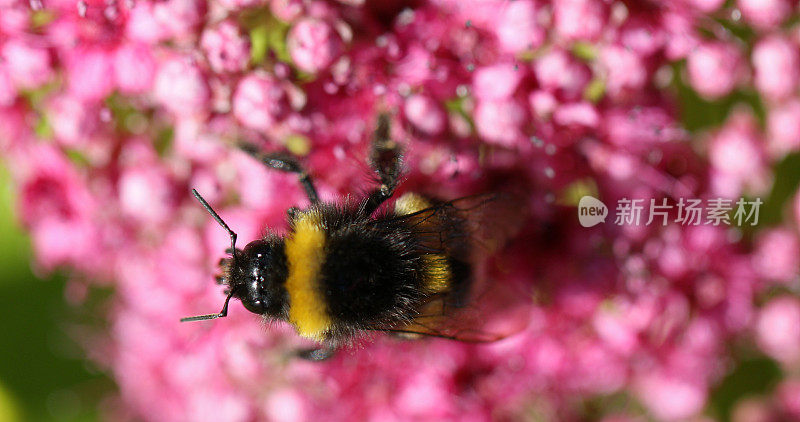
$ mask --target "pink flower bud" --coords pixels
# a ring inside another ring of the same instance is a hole
[[[153,166],[139,165],[124,171],[119,180],[119,195],[122,212],[134,221],[149,224],[157,224],[165,222],[172,217],[175,209],[176,201],[172,182],[162,169]]]
[[[33,247],[37,250],[37,262],[47,270],[52,270],[60,266],[69,265],[84,267],[87,261],[86,257],[97,253],[95,246],[98,240],[97,232],[92,221],[76,219],[45,218],[37,223],[31,230]]]
[[[54,216],[63,219],[72,219],[85,214],[92,205],[92,199],[77,172],[54,145],[48,145],[30,149],[29,153],[37,159],[27,163],[22,178],[20,190],[20,216],[24,224],[30,225],[39,220]]]
[[[760,310],[756,324],[756,333],[757,343],[762,350],[770,356],[784,363],[789,364],[797,362],[800,357],[800,317],[800,302],[794,297],[783,296],[773,299]]]
[[[512,100],[497,100],[495,101],[483,101],[479,102],[474,112],[474,118],[477,131],[487,142],[494,143],[505,146],[513,146],[516,142],[522,138],[521,127],[526,117],[525,110],[516,102]]]
[[[242,79],[239,83],[233,98],[233,112],[236,118],[248,127],[262,131],[266,131],[272,128],[278,120],[282,119],[288,111],[288,101],[284,91],[276,81],[266,74],[251,74]]]
[[[709,42],[702,44],[689,54],[687,61],[687,69],[690,85],[701,95],[711,99],[725,96],[733,90],[739,81],[741,58],[739,51],[732,45],[716,42]]]
[[[302,14],[303,10],[303,4],[301,0],[272,0],[270,3],[270,9],[273,15],[286,22],[292,22]]]
[[[554,3],[554,26],[557,34],[562,37],[568,40],[594,40],[601,34],[608,19],[608,9],[605,3],[599,0],[562,0]]]
[[[50,56],[46,49],[35,47],[26,43],[19,39],[10,39],[2,45],[2,50],[0,50],[0,60],[5,62],[5,67],[11,80],[20,88],[25,89],[32,89],[37,87],[48,81],[52,76],[52,70],[50,66]]]
[[[79,99],[86,101],[97,101],[101,100],[110,94],[114,88],[113,53],[100,48],[90,48],[74,50],[67,59],[67,68],[68,82],[70,94]]]
[[[206,82],[199,69],[187,59],[182,57],[176,57],[163,62],[160,66],[155,81],[154,96],[166,109],[179,116],[186,116],[197,115],[205,113],[209,103],[210,92]]]
[[[755,253],[753,258],[755,267],[761,277],[774,282],[789,285],[797,280],[800,273],[800,243],[795,232],[785,229],[774,229],[760,234],[757,240]]]
[[[712,187],[713,192],[724,197],[732,198],[740,195],[742,189],[746,187],[759,191],[765,187],[766,183],[765,155],[763,145],[757,134],[754,121],[751,116],[742,112],[731,117],[724,127],[711,139],[708,153],[712,168]]]
[[[95,123],[91,118],[90,111],[84,103],[70,96],[60,96],[53,99],[48,106],[48,116],[55,136],[61,143],[72,147],[83,146],[91,130]]]
[[[501,50],[512,54],[527,50],[531,50],[539,47],[544,40],[545,34],[544,29],[537,20],[537,6],[535,1],[527,0],[521,0],[502,4],[503,10],[500,15],[500,21],[492,26],[497,37]]]
[[[666,38],[669,42],[665,42],[665,55],[671,60],[676,60],[684,58],[700,44],[701,40],[700,35],[695,28],[693,20],[685,14],[679,13],[671,13],[667,12],[662,14],[661,19]]]
[[[691,380],[665,374],[660,371],[651,372],[643,376],[639,382],[639,396],[643,403],[658,420],[682,420],[687,419],[701,411],[706,400],[707,387]]]
[[[515,69],[515,65],[503,63],[477,69],[474,73],[473,80],[473,92],[476,98],[488,100],[495,100],[504,99],[512,96],[519,84],[522,78],[522,71]]]
[[[757,27],[764,29],[777,26],[787,18],[791,13],[792,6],[788,0],[737,0],[736,4],[741,12],[745,20]]]
[[[206,2],[199,0],[168,0],[161,2],[156,2],[153,8],[153,15],[161,28],[168,36],[179,41],[188,40],[196,36],[197,30],[202,23],[206,13]]]
[[[643,107],[637,106],[633,108],[626,108],[606,109],[602,121],[608,141],[614,144],[634,149],[638,147],[653,146],[676,139],[680,139],[683,134],[679,129],[670,115],[662,107]]]
[[[432,71],[429,65],[436,59],[430,52],[418,45],[413,45],[408,48],[406,55],[400,59],[395,69],[399,79],[410,85],[415,85],[422,84],[432,76]]]
[[[587,102],[576,102],[578,103],[565,104],[558,108],[553,116],[553,120],[560,125],[565,126],[582,126],[590,128],[596,127],[600,121],[600,117],[597,111],[593,105]]]
[[[798,54],[798,46],[781,37],[770,37],[758,42],[753,50],[752,59],[755,72],[755,84],[757,88],[768,100],[777,101],[794,94],[797,88],[800,77],[800,58]]]
[[[528,99],[532,112],[541,119],[548,119],[558,105],[556,98],[549,92],[545,91],[532,91]]]
[[[28,29],[30,22],[30,7],[29,3],[16,1],[17,0],[10,0],[2,4],[4,2],[0,0],[0,8],[2,8],[3,12],[0,16],[0,26],[7,35],[16,35],[24,33]]]
[[[156,42],[168,36],[167,28],[159,24],[155,16],[154,4],[149,2],[139,2],[130,12],[126,25],[126,35],[132,41],[137,41],[145,43],[151,43]]]
[[[618,43],[626,49],[631,51],[638,56],[648,57],[656,53],[663,48],[669,38],[664,28],[658,22],[647,19],[633,17],[627,19],[620,29]]]
[[[432,136],[441,134],[444,131],[446,123],[446,116],[440,105],[437,104],[434,100],[427,96],[420,94],[415,94],[406,99],[404,107],[405,116],[412,125],[423,133]]]
[[[612,45],[602,49],[600,56],[600,62],[607,74],[606,86],[606,90],[608,94],[614,97],[630,92],[642,89],[648,79],[648,73],[644,63],[638,55],[629,49],[616,45]]]
[[[590,69],[566,51],[559,49],[554,49],[535,61],[533,67],[537,79],[541,87],[567,99],[578,99],[582,97],[584,89],[592,77]]]
[[[800,101],[794,99],[779,105],[769,110],[766,123],[767,127],[768,143],[770,150],[774,156],[779,157],[787,153],[800,149]]]
[[[244,70],[246,67],[250,58],[250,47],[249,40],[241,34],[240,29],[236,23],[232,21],[224,21],[215,27],[206,29],[202,35],[201,46],[213,71],[217,73],[236,72]]]
[[[340,55],[342,48],[342,42],[338,35],[330,25],[323,21],[311,18],[307,18],[296,23],[289,32],[287,40],[288,49],[293,61],[298,68],[308,73],[316,73],[326,69]]]
[[[151,50],[145,45],[139,44],[124,44],[118,48],[114,56],[114,68],[117,86],[123,92],[129,94],[143,93],[152,87],[156,67],[156,63],[152,56]]]

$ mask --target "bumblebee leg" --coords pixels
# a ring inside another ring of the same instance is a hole
[[[369,158],[371,164],[379,178],[381,185],[370,193],[364,204],[364,210],[365,214],[370,215],[385,201],[392,196],[397,185],[401,170],[402,154],[402,149],[398,143],[390,139],[389,129],[390,131],[389,116],[386,114],[381,114],[378,119],[377,126],[374,133]]]
[[[270,168],[286,172],[294,173],[298,175],[299,180],[303,187],[309,199],[312,204],[319,202],[318,195],[310,176],[295,158],[283,153],[275,153],[267,154],[260,151],[256,146],[246,143],[240,143],[238,147]]]
[[[306,360],[313,361],[323,361],[328,359],[335,355],[336,351],[336,347],[327,346],[323,346],[318,348],[310,348],[300,349],[296,351],[296,355],[301,358]]]

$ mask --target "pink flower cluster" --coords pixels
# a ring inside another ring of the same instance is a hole
[[[612,205],[620,198],[767,198],[776,180],[779,161],[800,151],[800,27],[796,25],[797,5],[791,0],[674,0],[670,1],[540,0],[317,1],[313,0],[0,0],[0,147],[18,186],[18,215],[31,233],[38,265],[45,270],[69,268],[74,277],[67,298],[81,304],[89,281],[115,287],[108,333],[91,357],[106,366],[120,387],[116,416],[165,421],[492,419],[701,420],[718,416],[710,397],[745,354],[763,354],[777,362],[783,375],[774,389],[735,402],[733,418],[800,418],[800,237],[800,195],[777,205],[777,219],[746,230],[721,226],[579,226],[575,213],[575,192],[591,194]],[[407,147],[407,177],[402,188],[450,198],[510,185],[523,189],[530,218],[518,239],[497,257],[498,281],[526,285],[531,296],[531,318],[525,331],[493,344],[479,345],[432,339],[413,343],[380,336],[324,363],[307,363],[288,356],[303,343],[283,324],[263,328],[258,318],[234,303],[226,320],[180,325],[180,317],[216,311],[224,298],[212,278],[229,240],[188,193],[196,187],[245,241],[257,238],[266,228],[285,229],[285,209],[307,203],[294,176],[266,170],[233,146],[240,139],[303,156],[325,201],[366,190],[371,184],[364,159],[375,117],[384,110],[393,113],[393,136]],[[687,91],[714,111],[733,102],[719,127],[713,118],[693,133],[683,128],[680,93]]]

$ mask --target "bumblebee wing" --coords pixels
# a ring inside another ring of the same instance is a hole
[[[432,201],[433,205],[417,211],[380,220],[376,220],[371,223],[389,227],[402,225],[415,231],[424,252],[433,253],[443,253],[470,261],[475,253],[485,256],[493,253],[500,249],[519,231],[527,216],[520,196],[508,193],[488,193],[467,196],[448,201],[440,202]]]
[[[498,341],[524,330],[529,325],[531,305],[530,296],[504,285],[492,284],[492,288],[484,290],[467,304],[462,306],[453,305],[446,295],[432,297],[420,310],[420,315],[411,322],[389,326],[379,326],[370,328],[374,330],[416,336],[428,336],[468,342],[482,343]]]
[[[386,326],[373,327],[374,330],[404,334],[430,336],[470,342],[490,342],[499,340],[524,329],[528,325],[531,296],[515,286],[503,282],[497,277],[491,278],[486,275],[497,269],[492,254],[504,246],[522,226],[525,215],[520,211],[526,209],[517,200],[517,196],[506,194],[480,194],[437,203],[419,211],[390,218],[384,224],[401,224],[414,230],[424,253],[443,254],[451,259],[451,266],[461,261],[469,266],[469,271],[460,275],[454,272],[450,289],[430,296],[419,309],[419,316],[409,323]]]

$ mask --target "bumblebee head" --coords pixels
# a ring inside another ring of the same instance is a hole
[[[276,237],[269,237],[251,242],[242,250],[236,250],[232,257],[224,259],[221,264],[222,270],[221,282],[229,286],[229,295],[240,300],[245,308],[251,312],[279,318],[286,302],[283,282],[286,266],[283,252],[282,241]]]
[[[276,317],[280,317],[286,302],[284,289],[282,283],[285,273],[286,264],[281,240],[277,237],[271,237],[254,241],[250,243],[242,250],[236,248],[236,242],[237,236],[201,196],[197,191],[193,189],[193,194],[203,206],[212,216],[228,233],[231,239],[231,246],[228,251],[232,257],[220,261],[222,275],[217,278],[221,283],[227,285],[227,296],[222,309],[219,313],[182,318],[181,322],[204,320],[226,317],[229,302],[232,297],[239,299],[247,310],[254,313]]]

